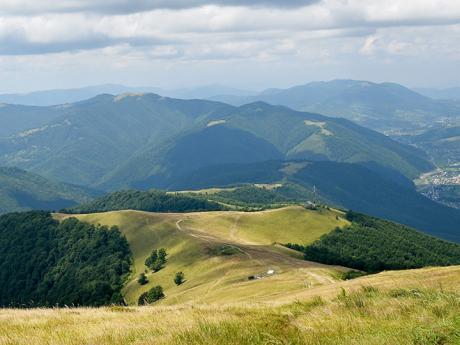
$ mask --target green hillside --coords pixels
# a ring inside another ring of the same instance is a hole
[[[398,143],[382,135],[345,120],[307,113],[297,112],[284,107],[274,106],[259,102],[236,108],[222,103],[199,100],[182,100],[167,98],[152,94],[126,94],[118,96],[101,95],[86,101],[59,107],[42,107],[41,111],[59,111],[60,115],[46,124],[0,141],[0,164],[19,167],[52,179],[69,183],[113,190],[124,188],[164,188],[171,178],[178,178],[204,166],[227,163],[247,163],[273,159],[300,159],[329,160],[341,162],[374,162],[384,167],[392,168],[411,178],[434,167],[420,150]]]
[[[126,94],[121,96],[103,95],[84,101],[60,107],[60,116],[39,129],[15,136],[0,144],[0,163],[10,166],[17,166],[55,180],[81,185],[94,185],[105,175],[126,161],[135,153],[150,145],[156,146],[186,130],[215,113],[225,114],[233,107],[220,103],[205,101],[190,101],[165,98],[152,94]],[[56,107],[43,107],[51,111]]]
[[[0,167],[0,213],[4,213],[16,211],[22,211],[34,209],[55,210],[76,205],[76,204],[89,201],[95,194],[95,192],[82,188],[60,183],[53,182],[42,177],[16,168],[10,168]]]
[[[290,159],[302,159],[325,160],[353,163],[360,162],[375,162],[382,166],[392,168],[412,178],[417,171],[425,171],[431,167],[423,153],[411,147],[400,144],[383,135],[350,122],[343,119],[327,117],[315,114],[294,111],[284,107],[270,106],[264,103],[259,102],[240,107],[237,112],[233,113],[228,121],[228,125],[243,128],[272,143]]]
[[[163,187],[172,179],[179,179],[183,176],[193,171],[206,166],[230,163],[250,163],[282,158],[283,154],[277,150],[273,144],[246,131],[219,125],[213,125],[175,137],[160,147],[154,146],[144,151],[140,155],[135,156],[113,172],[107,175],[100,187],[106,189],[114,189],[126,187],[145,189],[153,187]]]
[[[124,187],[147,188],[166,188],[170,180],[177,180],[199,168],[226,163],[247,163],[280,158],[297,159],[325,160],[354,163],[359,162],[373,162],[381,166],[395,170],[411,178],[417,177],[421,172],[430,170],[434,167],[427,159],[426,155],[417,149],[400,144],[381,134],[364,128],[342,119],[330,118],[315,114],[297,112],[284,107],[273,106],[259,102],[237,108],[226,116],[222,115],[209,122],[210,127],[196,130],[174,138],[163,145],[154,146],[136,155],[104,178],[101,187],[107,189]]]

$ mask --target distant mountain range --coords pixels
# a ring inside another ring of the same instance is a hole
[[[89,201],[93,197],[100,194],[87,189],[66,184],[53,182],[46,179],[35,174],[29,173],[20,169],[0,167],[0,214],[9,212],[30,210],[34,209],[51,210],[57,210],[66,207],[70,207],[76,204]]]
[[[285,107],[258,102],[238,107],[234,107],[223,103],[203,100],[183,100],[162,97],[154,94],[124,94],[119,96],[103,95],[84,101],[59,107],[54,106],[39,108],[45,115],[48,110],[54,120],[35,128],[30,128],[0,141],[0,165],[16,166],[54,180],[110,190],[126,187],[140,186],[144,188],[161,187],[171,180],[206,166],[230,163],[247,163],[278,159],[294,159],[327,160],[341,162],[373,162],[413,178],[433,167],[422,152],[414,148],[398,143],[383,135],[343,119],[295,111]],[[28,116],[30,112],[25,108],[21,111]]]
[[[116,95],[124,93],[155,93],[165,97],[185,99],[205,99],[222,102],[237,106],[260,101],[275,105],[283,105],[299,111],[306,111],[336,117],[343,117],[370,128],[380,131],[411,131],[431,126],[433,122],[437,122],[454,117],[460,118],[460,88],[442,89],[417,89],[411,90],[401,85],[394,83],[375,83],[366,81],[350,80],[333,80],[331,81],[313,82],[284,89],[270,89],[260,92],[239,89],[218,85],[210,85],[191,88],[175,89],[168,90],[155,87],[132,87],[110,84],[71,89],[38,91],[25,94],[6,94],[0,95],[0,103],[36,106],[48,106],[79,102],[103,94],[109,94]],[[0,108],[0,117],[7,111]],[[8,112],[14,112],[19,110],[10,108]],[[6,130],[2,130],[0,136],[5,135]]]
[[[226,95],[231,95],[239,97],[245,97],[255,95],[254,91],[243,90],[220,85],[208,85],[199,87],[189,88],[173,89],[169,90],[155,87],[135,87],[113,84],[107,84],[103,85],[98,85],[79,88],[65,89],[44,90],[27,93],[17,94],[0,94],[0,103],[20,105],[43,106],[60,105],[82,101],[96,96],[102,94],[109,94],[116,95],[124,93],[155,93],[164,96],[186,99],[204,99]]]
[[[401,85],[393,83],[374,83],[366,81],[346,80],[335,80],[327,82],[314,82],[285,89],[269,89],[254,96],[246,97],[231,95],[211,97],[211,99],[235,105],[240,105],[256,101],[262,101],[276,105],[283,105],[298,110],[319,113],[326,115],[346,118],[367,127],[380,131],[403,130],[410,130],[422,128],[429,126],[435,121],[439,121],[445,118],[460,116],[460,107],[459,102],[434,100],[411,90]]]

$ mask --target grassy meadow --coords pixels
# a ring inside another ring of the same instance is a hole
[[[154,344],[236,344],[240,345],[273,344],[402,344],[460,344],[460,266],[450,267],[387,272],[336,284],[311,288],[308,294],[286,303],[247,303],[137,307],[126,307],[42,309],[0,309],[0,345],[47,344],[77,345]]]

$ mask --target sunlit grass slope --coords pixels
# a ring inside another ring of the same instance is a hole
[[[290,293],[300,293],[315,286],[337,282],[338,272],[346,269],[304,261],[298,253],[272,243],[277,242],[310,243],[323,234],[347,223],[337,212],[328,210],[310,211],[300,207],[291,207],[282,209],[252,213],[236,212],[211,212],[176,214],[168,214],[133,211],[121,211],[74,216],[84,221],[106,225],[117,225],[126,236],[134,255],[134,271],[130,280],[124,290],[125,297],[129,304],[135,304],[141,293],[156,285],[160,285],[165,289],[166,298],[159,304],[174,304],[187,302],[202,303],[228,303],[240,301],[273,301]],[[155,273],[147,271],[149,283],[143,286],[137,283],[137,276],[147,268],[143,264],[151,251],[163,247],[168,251],[168,261],[163,269]],[[176,286],[173,281],[174,276],[179,270],[185,273],[186,282],[180,286]],[[235,253],[231,255],[222,255],[221,250],[222,246],[231,246]],[[248,280],[248,276],[261,276],[263,279]],[[70,217],[72,215],[55,215],[59,218]],[[273,270],[275,274],[267,276],[268,270]]]
[[[249,244],[265,244],[267,245],[275,243],[297,243],[308,244],[316,240],[322,235],[329,232],[336,227],[342,227],[349,224],[341,212],[322,209],[316,211],[308,210],[298,206],[259,212],[211,212],[205,215],[201,214],[192,214],[188,215],[183,223],[186,227],[206,232],[226,239]]]
[[[297,301],[284,304],[265,304],[244,303],[222,306],[199,306],[111,307],[96,309],[87,308],[75,309],[40,309],[26,310],[0,309],[0,345],[56,344],[64,345],[85,344],[111,345],[130,344],[142,345],[153,344],[193,345],[198,344],[246,345],[285,344],[301,345],[358,344],[375,345],[388,344],[409,345],[418,344],[460,344],[460,266],[388,272],[326,286],[320,286],[310,289],[310,297],[301,297]]]

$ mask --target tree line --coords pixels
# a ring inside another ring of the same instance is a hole
[[[76,214],[80,214],[104,212],[131,209],[152,212],[183,212],[206,211],[213,211],[222,210],[223,208],[219,203],[207,200],[203,198],[195,197],[188,195],[183,195],[180,193],[167,193],[163,191],[155,190],[145,191],[127,190],[112,193],[97,199],[91,202],[74,207],[61,210],[62,213]]]

